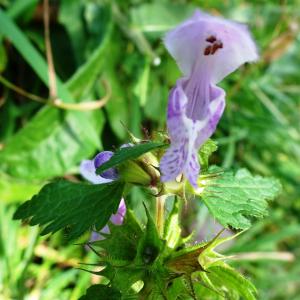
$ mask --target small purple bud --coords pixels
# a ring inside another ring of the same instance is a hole
[[[96,155],[96,156],[94,159],[94,165],[96,169],[109,160],[113,156],[113,152],[109,151],[103,151]],[[106,179],[117,180],[119,177],[118,172],[115,168],[111,168],[101,173],[101,175],[100,176]]]

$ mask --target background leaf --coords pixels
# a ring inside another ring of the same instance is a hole
[[[65,174],[67,172],[73,172],[77,169],[74,169],[84,157],[88,157],[101,147],[98,135],[101,131],[103,127],[103,116],[100,111],[86,112],[67,112],[49,107],[45,107],[23,128],[15,135],[7,140],[4,150],[0,152],[1,169],[7,173],[18,178],[37,179],[45,179]],[[35,50],[26,37],[1,10],[0,15],[1,21],[5,26],[0,29],[9,37],[20,52],[34,69],[43,81],[47,84],[47,67],[45,62],[38,52]],[[78,97],[86,92],[86,87],[91,85],[95,80],[102,66],[100,59],[103,54],[106,45],[101,44],[90,58],[67,83],[72,93]],[[58,95],[65,101],[75,101],[66,87],[57,78],[58,90]],[[64,151],[60,151],[63,147]]]

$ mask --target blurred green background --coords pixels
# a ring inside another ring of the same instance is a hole
[[[43,20],[44,2],[36,0],[0,0],[0,231],[0,299],[78,299],[89,285],[100,280],[78,269],[78,262],[95,262],[95,256],[79,246],[67,244],[62,233],[42,238],[38,236],[38,228],[23,226],[10,219],[17,205],[28,199],[48,181],[56,177],[75,178],[81,160],[92,157],[101,149],[113,149],[128,140],[126,127],[137,136],[146,138],[158,135],[166,129],[165,117],[168,92],[180,75],[178,68],[163,46],[162,39],[165,32],[192,14],[196,7],[217,15],[248,23],[258,46],[261,58],[258,63],[242,67],[221,83],[227,93],[227,108],[214,137],[218,142],[219,148],[211,161],[227,169],[248,168],[252,173],[280,178],[283,186],[282,195],[271,204],[269,217],[255,222],[253,227],[237,239],[226,251],[230,253],[271,251],[278,253],[272,261],[257,256],[253,261],[234,262],[255,284],[259,291],[259,299],[300,300],[300,223],[300,32],[300,1],[191,0],[120,0],[116,1],[94,0],[72,0],[50,1],[50,28],[58,95],[64,103],[77,103],[100,99],[111,91],[111,96],[104,108],[90,111],[79,111],[59,109],[38,101],[30,93],[47,99],[49,91]],[[198,218],[196,227],[207,239],[215,228],[203,206],[196,202],[196,213],[189,218]],[[131,196],[132,205],[141,205],[141,200],[145,195],[138,189]],[[289,252],[287,259],[281,252]]]

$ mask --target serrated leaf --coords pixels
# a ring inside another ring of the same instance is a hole
[[[203,179],[200,184],[203,184],[204,189],[201,194],[201,198],[211,213],[223,226],[227,228],[230,226],[237,229],[247,229],[251,224],[250,219],[253,217],[260,218],[267,215],[267,201],[272,200],[281,192],[281,186],[278,180],[271,178],[264,178],[260,176],[252,176],[250,172],[244,169],[242,169],[235,173],[229,172],[224,172],[221,174]],[[220,171],[220,169],[214,167],[209,170],[213,173]]]
[[[120,300],[122,299],[121,294],[117,289],[103,285],[99,284],[95,285],[93,285],[89,288],[87,290],[85,295],[79,298],[79,300],[102,300],[106,299],[115,300]]]
[[[41,234],[54,233],[59,230],[67,227],[69,231],[68,233],[69,239],[74,239],[78,237],[94,225],[100,230],[108,221],[112,214],[116,212],[123,192],[124,184],[120,182],[98,185],[92,185],[80,183],[75,183],[63,180],[50,183],[43,187],[41,191],[30,200],[24,203],[19,207],[14,215],[14,219],[30,219],[30,225],[46,225]]]
[[[104,171],[117,166],[122,163],[126,162],[128,160],[132,160],[137,158],[146,153],[164,146],[166,145],[163,143],[152,142],[148,142],[146,143],[138,144],[130,147],[126,147],[118,149],[114,154],[110,160],[103,164],[97,169],[96,173],[99,174],[103,173]]]

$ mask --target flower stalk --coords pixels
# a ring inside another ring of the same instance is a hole
[[[162,196],[160,196],[156,197],[156,220],[157,230],[161,238],[163,236],[164,230],[164,216],[165,204],[166,196],[164,195]]]

